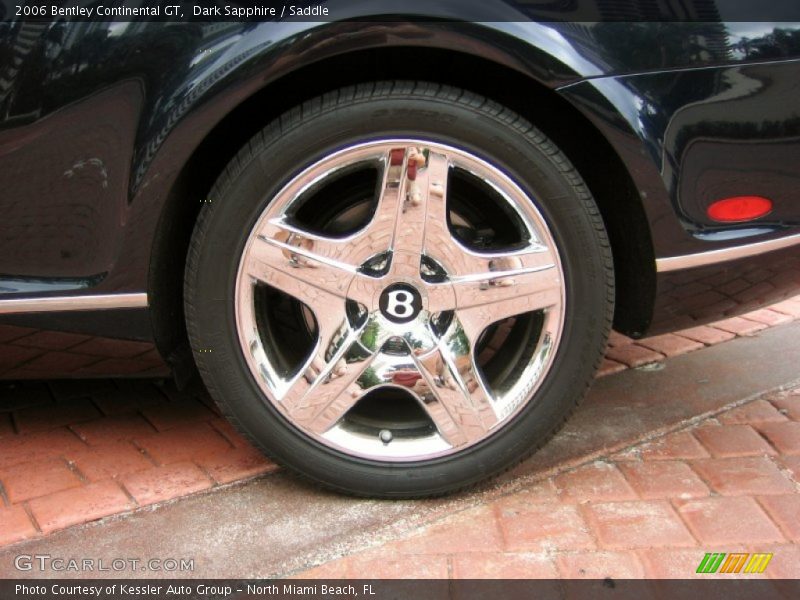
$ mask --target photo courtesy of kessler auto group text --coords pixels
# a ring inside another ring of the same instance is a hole
[[[800,4],[795,0],[329,0],[289,3],[273,0],[0,0],[0,598],[216,599],[221,598],[347,599],[800,598],[800,52]]]

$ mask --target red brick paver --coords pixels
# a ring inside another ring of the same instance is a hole
[[[795,482],[800,483],[800,457],[794,456],[789,457],[782,457],[779,462],[789,475]]]
[[[213,484],[206,474],[194,464],[189,462],[183,462],[141,471],[124,476],[120,479],[125,488],[136,500],[141,505],[145,505],[166,500],[190,493],[210,488]]]
[[[0,469],[24,463],[31,463],[72,453],[85,447],[82,441],[70,431],[66,429],[55,429],[55,430],[27,435],[8,436],[2,440],[2,451],[0,451]]]
[[[772,403],[781,414],[792,420],[800,422],[800,394],[798,390],[795,390],[791,395],[772,400]]]
[[[715,491],[727,496],[748,496],[772,494],[783,494],[795,491],[795,485],[768,458],[752,457],[739,458],[709,459],[694,461],[691,465],[711,487]]]
[[[587,505],[586,510],[587,518],[597,535],[602,547],[614,549],[645,547],[678,547],[695,545],[695,541],[670,504],[664,501],[641,501],[637,502],[621,502]]]
[[[393,579],[448,579],[448,562],[445,556],[426,556],[424,560],[409,560],[404,556],[397,555],[390,549],[379,548],[377,551],[369,552],[347,559],[346,569],[347,577],[351,578],[358,577],[358,573],[380,573],[381,577]]]
[[[63,459],[50,459],[36,462],[19,464],[0,471],[0,479],[3,483],[9,502],[17,503],[34,498],[51,494],[68,488],[81,486],[81,479],[71,470]]]
[[[597,462],[556,477],[555,482],[564,499],[580,503],[589,502],[627,500],[636,499],[636,494],[615,465],[604,462]]]
[[[597,374],[600,377],[623,371],[629,368],[624,364],[604,357],[601,364]]]
[[[411,539],[399,542],[393,547],[396,551],[405,554],[439,554],[446,553],[499,552],[505,549],[504,538],[497,516],[497,508],[492,505],[485,505],[476,508],[467,510],[456,519],[444,521],[426,529],[424,533]],[[469,528],[463,526],[465,520],[471,524]]]
[[[727,341],[736,338],[735,334],[715,327],[707,326],[699,326],[682,330],[677,333],[682,337],[699,342],[706,345],[712,345]]]
[[[800,547],[794,545],[792,546],[780,546],[773,549],[774,555],[767,572],[768,577],[772,579],[795,580],[800,578]]]
[[[770,309],[792,317],[794,319],[800,319],[800,299],[796,296],[793,298],[771,305]]]
[[[709,579],[708,575],[696,574],[696,569],[704,555],[696,549],[682,549],[664,548],[662,549],[648,549],[638,550],[637,554],[645,568],[646,577],[656,579],[683,579],[702,578]],[[668,593],[664,597],[672,597]]]
[[[562,577],[570,579],[580,579],[584,578],[599,579],[611,578],[616,579],[629,579],[640,578],[644,576],[644,571],[641,562],[633,552],[598,551],[594,552],[580,552],[559,554],[557,558],[557,564]]]
[[[577,507],[568,505],[532,504],[524,497],[512,497],[501,501],[497,504],[498,516],[506,548],[515,551],[541,551],[553,547],[576,549],[592,548],[595,544]]]
[[[147,437],[157,432],[154,428],[144,417],[134,414],[120,415],[97,419],[84,423],[75,424],[70,427],[79,437],[91,445],[102,445],[119,441],[124,441]]]
[[[778,451],[785,455],[800,455],[800,422],[787,422],[783,423],[772,423],[758,425],[761,432]]]
[[[747,319],[761,323],[770,326],[774,326],[787,323],[793,320],[792,317],[781,312],[769,309],[762,309],[758,310],[752,311],[746,315]]]
[[[206,406],[195,401],[185,401],[181,401],[158,405],[144,410],[143,413],[149,422],[159,431],[164,431],[184,426],[188,423],[196,421],[210,421],[215,416]]]
[[[90,447],[74,453],[71,457],[72,463],[78,471],[89,481],[101,481],[108,478],[117,478],[128,473],[150,469],[154,466],[137,447],[128,442],[114,442],[112,443]]]
[[[620,346],[632,343],[634,343],[633,339],[620,333],[616,331],[611,331],[608,342],[608,345],[612,347]]]
[[[527,553],[479,553],[475,554],[460,554],[454,557],[453,564],[453,578],[458,579],[554,579],[558,577],[558,571],[552,559],[546,556]]]
[[[88,400],[80,400],[63,405],[47,405],[28,408],[15,412],[15,419],[17,430],[24,434],[58,428],[59,427],[91,420],[100,416],[98,409]]]
[[[703,344],[683,336],[672,334],[665,334],[663,335],[655,336],[645,339],[640,342],[641,345],[668,356],[675,356],[703,348]]]
[[[757,400],[740,407],[729,411],[718,417],[719,422],[726,425],[741,424],[757,424],[775,422],[784,422],[788,420],[775,405],[765,400]]]
[[[30,508],[42,531],[48,533],[72,525],[94,520],[132,508],[132,504],[127,496],[117,484],[111,481],[106,481],[101,483],[92,484],[82,487],[59,492],[45,497],[35,499],[30,502]]]
[[[644,461],[642,462],[624,462],[620,464],[620,468],[633,487],[641,497],[647,499],[690,498],[707,496],[710,492],[708,488],[686,462],[674,461]]]
[[[263,456],[261,452],[249,446],[244,446],[230,449],[225,452],[208,456],[198,457],[197,464],[210,474],[215,481],[220,484],[229,483],[262,474],[268,473],[277,469],[276,465]]]
[[[749,425],[740,424],[717,427],[707,427],[698,429],[694,434],[713,456],[722,458],[731,457],[774,455],[776,451]]]
[[[615,361],[626,365],[630,367],[637,367],[648,363],[662,361],[665,356],[660,353],[636,344],[628,344],[615,347],[611,347],[607,350],[606,357]]]
[[[6,545],[36,536],[38,532],[29,518],[23,507],[19,506],[13,506],[9,508],[0,508],[0,545]]]
[[[656,460],[692,459],[709,457],[708,453],[692,434],[688,432],[678,432],[666,436],[658,440],[645,444],[638,449],[638,453],[643,459]]]
[[[796,494],[788,494],[779,496],[766,496],[759,498],[761,504],[772,519],[780,528],[788,539],[796,542],[800,542],[800,495]]]
[[[231,449],[230,443],[215,429],[208,424],[201,422],[145,437],[141,437],[135,440],[136,444],[140,447],[159,464],[168,464],[218,455]]]
[[[768,327],[766,325],[757,321],[753,321],[740,317],[732,317],[715,323],[715,327],[734,334],[742,336],[752,335]]]
[[[780,542],[784,540],[778,528],[768,517],[752,497],[713,497],[707,498],[676,501],[677,509],[684,521],[699,541],[707,545],[720,546],[739,544],[758,544]]]

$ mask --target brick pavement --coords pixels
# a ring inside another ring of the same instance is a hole
[[[152,343],[136,341],[125,341],[87,335],[43,330],[4,324],[0,328],[0,376],[5,380],[33,380],[45,378],[54,370],[78,378],[113,372],[132,377],[165,377],[169,371]]]
[[[153,505],[268,473],[277,468],[241,439],[218,414],[204,393],[178,393],[169,385],[136,380],[86,381],[0,383],[0,546],[46,535],[56,530]],[[673,482],[686,482],[689,497],[743,496],[732,493],[753,471],[760,474],[754,487],[772,490],[772,512],[760,497],[753,500],[783,533],[788,530],[795,493],[787,487],[798,480],[799,409],[795,396],[759,401],[726,414],[697,431],[672,435],[656,446],[642,449],[636,460],[610,459],[586,469],[566,473],[534,493],[559,506],[552,539],[542,541],[530,524],[536,518],[493,508],[490,515],[500,529],[506,564],[533,565],[544,572],[563,571],[582,560],[580,552],[592,552],[592,564],[610,564],[618,554],[632,555],[640,569],[647,566],[644,549],[635,551],[611,537],[618,511],[660,524],[686,543],[699,539],[690,526],[692,508],[681,508],[666,494]],[[759,332],[762,328],[800,319],[800,297],[740,317],[638,342],[614,333],[600,375],[605,375]],[[473,554],[442,559],[450,572],[468,572]],[[541,555],[542,546],[564,538],[569,554]],[[585,489],[599,495],[591,508],[580,500]],[[608,543],[608,553],[598,554],[598,544]],[[718,466],[727,476],[720,481],[715,480]],[[486,564],[487,574],[502,567]],[[688,455],[674,457],[676,447]]]
[[[86,381],[0,383],[0,509],[0,545],[5,545],[75,525],[173,499],[270,472],[277,467],[242,440],[220,416],[205,393],[178,393],[171,385],[136,380]]]
[[[445,518],[399,539],[295,573],[296,578],[414,578],[676,578],[709,577],[695,572],[706,552],[765,552],[775,554],[764,573],[747,577],[800,579],[800,419],[800,387],[754,401],[678,431],[532,483],[509,494]]]

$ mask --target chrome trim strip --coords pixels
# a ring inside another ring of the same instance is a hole
[[[790,247],[800,244],[800,233],[788,237],[749,244],[735,247],[709,251],[700,253],[656,259],[656,267],[658,272],[665,272],[686,269],[755,256],[772,251]]]
[[[148,306],[148,298],[146,293],[127,293],[121,294],[27,298],[17,298],[5,300],[0,299],[0,314],[34,313],[43,312],[76,311],[134,308],[144,308]]]

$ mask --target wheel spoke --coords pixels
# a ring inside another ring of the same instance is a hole
[[[295,429],[326,445],[349,455],[389,461],[422,460],[452,454],[490,438],[530,397],[551,364],[563,327],[564,281],[555,240],[531,198],[498,168],[464,150],[420,139],[388,139],[340,149],[310,166],[292,180],[273,198],[249,238],[237,278],[237,328],[247,363],[267,398]],[[535,326],[539,341],[493,335],[484,346],[493,349],[500,343],[512,344],[509,352],[487,366],[488,380],[477,361],[478,342],[493,323],[532,311],[542,311],[528,326]],[[284,292],[303,304],[303,318],[316,339],[312,348],[293,338],[294,321],[285,325],[258,300],[260,282]],[[450,221],[476,229],[476,237],[519,240],[512,249],[490,249],[464,241],[451,227]],[[475,198],[453,198],[448,206],[448,179],[452,168],[483,181],[485,186],[455,183],[450,193],[471,193]],[[306,358],[299,370],[287,371],[280,344],[296,344]],[[419,410],[395,401],[397,389],[407,389],[430,418],[419,421]],[[318,230],[305,222],[303,215],[329,213],[327,229]],[[379,171],[376,196],[369,201],[376,167]],[[267,323],[274,335],[262,340]],[[350,234],[327,233],[349,227]]]
[[[415,275],[419,275],[419,257],[423,253],[428,235],[427,228],[429,220],[428,215],[429,211],[438,211],[445,205],[447,175],[449,167],[448,159],[444,155],[433,152],[426,153],[423,147],[411,147],[406,150],[403,185],[401,186],[402,202],[396,219],[393,251],[397,254],[403,254],[415,257],[417,262]],[[393,271],[398,271],[393,264]]]
[[[358,378],[371,362],[374,354],[358,342],[359,332],[350,330],[347,324],[343,325],[330,336],[321,335],[316,350],[300,375],[295,378],[280,401],[283,409],[294,422],[316,433],[323,433],[338,422],[345,413],[357,402],[363,391],[357,383]]]
[[[371,239],[380,240],[381,251],[387,251],[393,248],[397,227],[398,215],[407,184],[407,149],[403,147],[398,147],[389,150],[383,158],[383,171],[376,209],[370,222],[363,233]]]
[[[250,250],[249,260],[245,267],[250,276],[305,302],[309,295],[313,297],[316,290],[343,299],[347,297],[368,306],[379,284],[377,280],[360,272],[355,261],[360,260],[361,255],[355,247],[351,248],[343,241],[320,237],[293,227],[279,219],[270,223],[266,230],[272,235],[261,235],[255,239]]]
[[[309,286],[315,287],[343,299],[356,271],[356,266],[343,261],[338,255],[340,244],[294,228],[279,220],[275,220],[270,222],[261,234],[253,240],[249,255],[249,263],[245,267],[251,276],[302,300]],[[275,272],[281,273],[287,277],[276,277]]]
[[[498,419],[490,399],[473,362],[472,344],[459,324],[455,323],[435,351],[423,357],[416,357],[416,361],[427,385],[427,390],[419,394],[423,401],[423,405],[444,438],[454,447],[473,442],[485,436]]]
[[[453,263],[462,253],[461,247],[456,244],[449,229],[448,220],[448,181],[450,166],[449,160],[443,155],[431,151],[428,158],[427,167],[424,172],[425,177],[426,203],[423,250],[426,255],[445,265]]]
[[[561,283],[560,271],[551,252],[542,247],[533,247],[521,252],[483,256],[469,253],[463,261],[464,267],[469,267],[473,271],[454,275],[446,285],[434,284],[429,286],[432,292],[451,285],[455,294],[429,293],[429,311],[434,312],[449,310],[467,311],[471,314],[484,312],[493,317],[486,324],[529,311],[545,309],[561,304]]]

